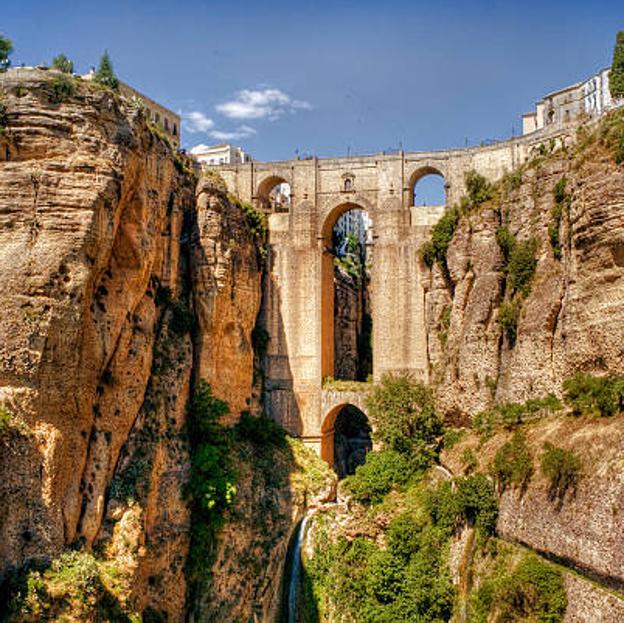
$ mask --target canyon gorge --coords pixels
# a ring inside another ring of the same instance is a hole
[[[276,278],[306,266],[307,251],[288,256],[288,222],[305,221],[294,202],[289,213],[267,214],[214,168],[199,169],[145,115],[140,103],[92,83],[41,69],[0,73],[0,579],[0,620],[15,621],[516,621],[616,622],[624,620],[624,584],[621,537],[624,526],[624,182],[624,113],[621,108],[552,140],[534,143],[523,159],[494,180],[470,171],[456,186],[441,219],[412,225],[391,256],[383,236],[416,208],[391,205],[373,224],[373,252],[329,253],[314,226],[307,231],[320,268],[305,279],[331,278],[332,375],[318,371],[315,387],[284,383],[289,369],[304,370],[303,352],[321,353],[321,344],[292,344],[289,322],[302,325],[313,312],[288,294],[294,282]],[[409,315],[410,296],[421,301],[405,336],[424,335],[417,359],[426,363],[420,375],[400,364],[381,373],[374,367],[376,347],[395,352],[375,314],[399,301]],[[301,439],[291,416],[327,399],[327,411],[349,405],[351,416],[331,423],[331,465],[320,457],[321,420],[313,437]],[[419,440],[405,449],[385,428],[384,410],[400,393]],[[565,486],[550,481],[545,458],[551,446],[576,467]],[[525,457],[523,479],[507,474],[502,451]],[[546,606],[535,574],[556,586],[561,603]],[[607,407],[588,389],[596,379],[609,379]],[[294,554],[303,558],[293,598],[288,589]],[[414,291],[381,302],[384,281],[389,290],[414,286]],[[404,473],[390,477],[390,450]],[[501,596],[501,586],[518,597],[510,606]],[[293,537],[305,516],[299,552]],[[286,318],[284,335],[275,331],[278,316]],[[551,619],[535,615],[543,605]],[[357,271],[345,260],[358,256]]]

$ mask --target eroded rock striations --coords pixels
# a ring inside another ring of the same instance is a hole
[[[0,401],[11,415],[11,424],[0,440],[0,578],[29,563],[54,559],[70,544],[104,550],[118,523],[133,517],[134,558],[123,571],[130,574],[132,611],[148,607],[181,621],[185,611],[184,568],[188,546],[190,516],[182,494],[190,463],[185,428],[186,404],[192,384],[203,378],[212,385],[215,394],[229,402],[235,418],[250,400],[253,378],[251,336],[260,304],[260,267],[257,244],[239,207],[229,202],[222,186],[205,180],[199,187],[186,159],[174,153],[155,127],[147,125],[139,107],[91,84],[75,83],[71,93],[59,99],[52,88],[57,72],[22,71],[5,73],[0,80],[6,125],[0,133],[0,252],[2,312],[0,316]]]
[[[580,369],[597,374],[624,370],[624,170],[596,140],[588,146],[573,145],[541,158],[509,177],[498,197],[462,217],[446,253],[450,282],[436,265],[426,292],[426,314],[429,361],[440,405],[447,415],[463,422],[494,403],[524,400],[551,392],[560,395],[562,381]],[[499,320],[505,297],[505,275],[497,231],[502,225],[520,243],[535,239],[537,267],[526,298],[519,299],[515,345],[509,342]],[[555,216],[557,183],[561,191],[559,217]],[[560,250],[557,258],[551,237]]]

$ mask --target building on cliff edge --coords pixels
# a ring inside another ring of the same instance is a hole
[[[251,156],[239,147],[226,143],[209,146],[202,144],[197,145],[189,150],[190,155],[200,164],[215,165],[241,164],[253,161]]]
[[[120,80],[119,83],[119,91],[122,96],[129,99],[140,99],[147,110],[149,117],[153,123],[159,125],[170,140],[174,147],[178,148],[180,144],[180,131],[181,127],[180,116],[176,113],[167,108],[130,86]],[[81,77],[85,80],[93,80],[96,71],[92,68],[89,72]]]
[[[610,68],[605,68],[586,80],[574,84],[546,95],[536,104],[536,110],[522,115],[523,135],[529,134],[544,128],[554,128],[561,127],[576,120],[581,116],[597,117],[622,102],[615,102],[611,97],[609,87],[609,78]]]

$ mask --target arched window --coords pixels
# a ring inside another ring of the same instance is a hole
[[[344,190],[347,191],[351,191],[353,187],[353,182],[351,178],[347,178],[344,182]]]

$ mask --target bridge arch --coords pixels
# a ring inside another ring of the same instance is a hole
[[[364,249],[369,247],[372,241],[372,232],[370,228],[372,210],[366,201],[349,200],[332,206],[326,214],[320,225],[319,236],[321,255],[321,379],[332,377],[340,378],[336,375],[335,358],[335,279],[335,261],[336,255],[333,238],[334,229],[340,217],[352,210],[358,211],[365,214],[366,233],[367,237],[363,244]],[[369,314],[365,321],[369,324],[372,319]],[[352,380],[356,380],[356,377],[343,377]],[[364,266],[364,262],[360,262],[360,266]]]
[[[433,165],[423,165],[416,168],[412,173],[409,179],[408,190],[409,206],[416,206],[425,203],[431,205],[446,205],[447,201],[447,193],[448,185],[445,174],[441,168]],[[431,181],[437,182],[432,185],[428,184],[427,190],[435,198],[432,202],[428,197],[423,200],[419,195],[419,183],[429,182]]]
[[[290,196],[292,188],[289,177],[274,173],[271,173],[261,179],[257,185],[256,195],[256,199],[258,207],[266,211],[287,211],[290,207]],[[286,201],[276,191],[281,185],[286,185],[288,188],[286,196]]]
[[[371,428],[365,407],[345,401],[337,404],[330,409],[323,420],[321,428],[321,457],[341,478],[353,473],[356,467],[364,462],[367,452],[372,449]]]

